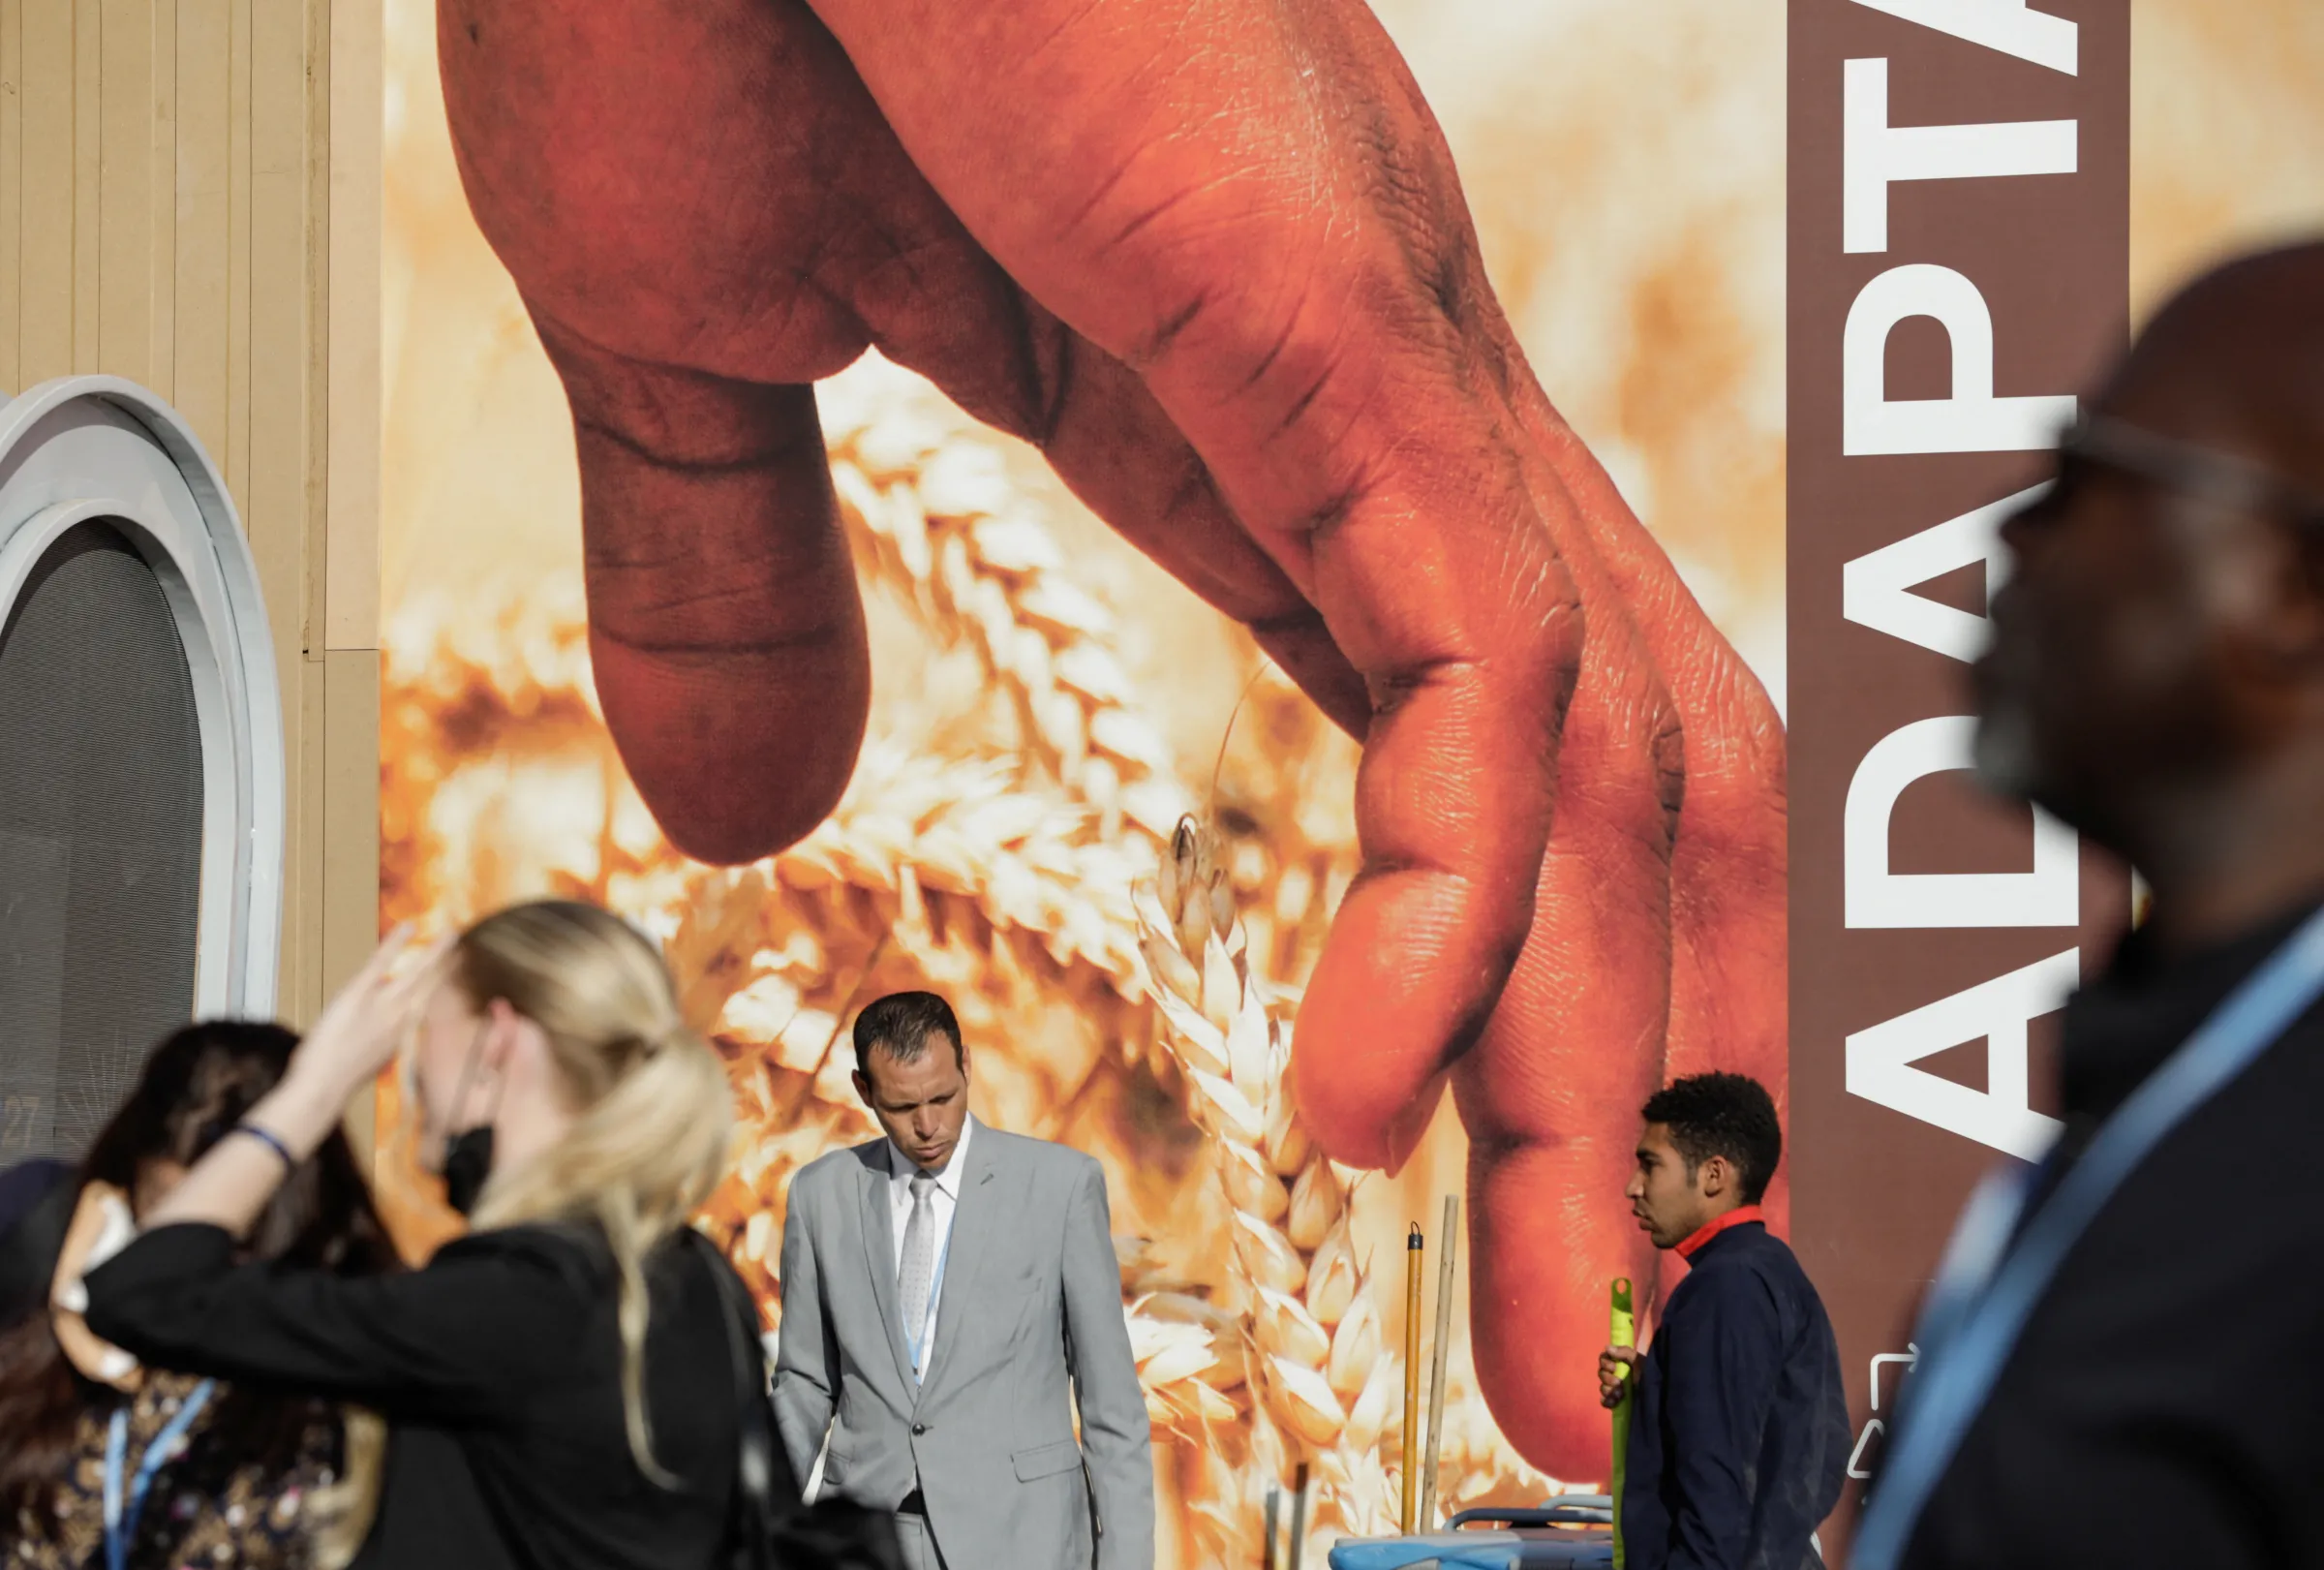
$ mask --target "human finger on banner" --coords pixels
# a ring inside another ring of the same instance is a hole
[[[1136,5],[665,6],[609,12],[545,0],[488,9],[447,0],[441,33],[454,138],[479,223],[517,279],[572,397],[581,454],[596,664],[607,717],[640,788],[678,846],[713,860],[746,860],[809,831],[843,788],[862,731],[869,656],[808,385],[874,343],[986,418],[1037,442],[1091,507],[1211,602],[1243,619],[1329,712],[1367,739],[1358,799],[1365,860],[1301,1009],[1300,1103],[1334,1154],[1391,1168],[1411,1150],[1455,1063],[1477,1149],[1478,1268],[1508,1273],[1477,1297],[1481,1370],[1498,1414],[1527,1453],[1551,1465],[1573,1414],[1530,1317],[1574,1259],[1575,1317],[1545,1341],[1594,1347],[1594,1281],[1649,1265],[1616,1209],[1541,1207],[1541,1193],[1618,1193],[1634,1110],[1669,1066],[1755,1068],[1781,1035],[1781,734],[1761,694],[1536,386],[1486,284],[1451,157],[1409,75],[1365,7],[1338,0],[1262,12],[1215,0]]]

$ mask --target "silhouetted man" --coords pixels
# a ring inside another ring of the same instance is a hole
[[[2043,1163],[1992,1179],[1967,1211],[1917,1338],[1922,1352],[1850,1562],[1862,1570],[2186,1564],[2216,1569],[2324,1564],[2324,1335],[2309,1276],[2324,1256],[2324,1210],[2308,1199],[2324,1078],[2324,246],[2249,258],[2196,282],[2155,320],[2061,450],[2056,486],[2004,528],[2016,570],[1993,604],[1994,643],[1977,669],[1980,772],[2003,792],[2037,803],[2143,871],[2155,893],[2151,918],[2065,1010],[2063,1052],[2064,1134]]]
[[[1657,1248],[1676,1251],[1691,1267],[1671,1294],[1645,1354],[1610,1345],[1599,1359],[1602,1402],[1611,1408],[1625,1397],[1625,1364],[1636,1371],[1622,1518],[1626,1570],[1797,1570],[1819,1563],[1813,1533],[1840,1496],[1850,1434],[1834,1334],[1819,1299],[1788,1246],[1768,1232],[1758,1204],[1781,1158],[1783,1134],[1771,1097],[1757,1081],[1732,1073],[1709,1073],[1678,1080],[1647,1100],[1627,1199]]]

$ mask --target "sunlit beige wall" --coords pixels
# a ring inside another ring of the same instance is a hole
[[[379,144],[377,7],[362,0],[0,0],[0,396],[68,373],[115,373],[157,390],[185,416],[224,473],[252,542],[276,644],[290,776],[281,1012],[303,1021],[373,945],[377,905]]]

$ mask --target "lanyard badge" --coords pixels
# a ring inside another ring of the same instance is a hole
[[[128,1556],[151,1485],[158,1471],[183,1451],[186,1435],[212,1395],[215,1381],[204,1379],[184,1399],[176,1414],[146,1448],[123,1496],[129,1420],[128,1406],[117,1408],[109,1420],[104,1472],[104,1504],[106,1570],[126,1570]]]

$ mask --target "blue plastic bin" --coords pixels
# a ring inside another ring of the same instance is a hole
[[[1534,1570],[1538,1567],[1611,1567],[1611,1499],[1607,1494],[1559,1496],[1539,1507],[1481,1508],[1458,1513],[1441,1532],[1397,1537],[1342,1539],[1329,1552],[1330,1570]]]

